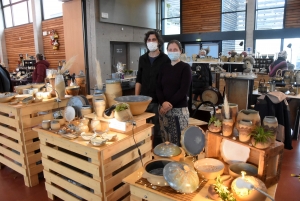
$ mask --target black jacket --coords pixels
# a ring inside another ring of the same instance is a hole
[[[9,72],[3,67],[0,64],[0,91],[1,93],[6,92],[13,92],[13,89],[11,81]]]
[[[264,117],[267,116],[274,116],[277,118],[278,124],[284,127],[283,131],[284,133],[284,148],[289,150],[293,149],[292,144],[292,140],[290,122],[290,115],[289,106],[285,99],[279,103],[275,104],[274,104],[268,96],[266,95],[264,99],[257,99],[257,102],[255,106],[255,110],[259,111],[260,116],[262,121],[263,121]]]
[[[140,95],[143,95],[152,97],[152,102],[154,103],[158,103],[158,101],[156,93],[156,85],[158,77],[159,70],[161,66],[167,63],[170,63],[170,60],[167,55],[162,52],[157,56],[152,65],[151,64],[149,59],[148,52],[141,56],[140,55],[139,62],[138,71],[137,75],[136,82],[141,84],[141,91]]]

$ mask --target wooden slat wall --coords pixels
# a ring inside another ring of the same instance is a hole
[[[194,33],[213,32],[217,32],[221,31],[221,0],[214,1],[208,0],[186,0],[182,1],[182,33]]]
[[[298,0],[287,0],[286,9],[285,24],[285,28],[299,28],[300,26],[300,17],[299,13],[300,7],[300,1]]]
[[[33,24],[32,23],[5,29],[5,39],[7,52],[8,62],[9,71],[12,72],[18,67],[19,54],[23,54],[24,58],[27,53],[30,57],[31,56],[35,55],[35,49],[33,33]]]
[[[52,29],[55,29],[59,36],[58,41],[60,45],[58,50],[53,50],[52,46],[50,42],[50,38],[51,34],[43,37],[44,54],[46,58],[46,59],[50,64],[50,68],[55,68],[55,70],[58,66],[58,61],[62,60],[66,60],[65,52],[64,31],[63,21],[63,17],[58,17],[60,18],[56,18],[48,20],[42,22],[42,29],[44,33],[44,31],[51,32]]]

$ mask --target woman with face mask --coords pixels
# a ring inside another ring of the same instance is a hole
[[[182,51],[182,47],[180,42],[176,40],[171,40],[167,46],[168,56],[172,62],[163,66],[162,67],[159,73],[157,85],[157,95],[159,103],[159,114],[160,128],[162,136],[164,141],[168,141],[180,146],[180,137],[181,131],[185,129],[188,125],[189,113],[188,108],[187,95],[190,87],[191,81],[191,68],[189,64],[180,61],[180,56]]]

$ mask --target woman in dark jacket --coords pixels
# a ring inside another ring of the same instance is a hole
[[[47,61],[43,60],[43,56],[42,54],[38,54],[37,53],[36,58],[37,63],[35,65],[35,69],[32,76],[32,82],[35,83],[43,83],[45,78],[46,78],[46,69],[48,69],[50,65]]]
[[[287,70],[287,64],[286,60],[287,56],[287,52],[284,50],[281,52],[279,52],[278,57],[278,59],[272,63],[269,67],[269,77],[273,77],[275,76],[278,69],[285,70]]]

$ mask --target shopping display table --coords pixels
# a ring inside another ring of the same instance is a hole
[[[138,145],[141,155],[143,164],[152,159],[152,152],[151,154],[152,144],[151,137],[153,124],[146,123],[124,133],[112,131],[108,131],[109,134],[116,134],[118,139],[114,141],[108,141],[105,145],[98,147],[91,145],[88,141],[84,141],[81,137],[71,140],[63,137],[53,131],[45,130],[38,127],[33,129],[38,132],[41,145],[40,146],[42,157],[42,161],[44,168],[45,185],[49,198],[53,200],[55,196],[67,201],[80,200],[110,200],[129,199],[129,185],[122,183],[122,179],[129,175],[142,166],[137,148]]]
[[[24,179],[25,185],[29,187],[36,186],[39,182],[38,177],[38,173],[42,172],[43,168],[41,162],[40,143],[37,132],[32,130],[33,127],[41,124],[42,120],[53,119],[53,113],[58,110],[64,109],[70,98],[64,98],[58,104],[53,97],[53,99],[49,99],[36,103],[12,105],[8,103],[0,103],[0,166],[5,165],[10,168],[23,175]],[[86,98],[91,99],[92,95]]]
[[[214,183],[214,180],[210,180],[206,182],[202,182],[199,188],[195,193],[191,194],[182,194],[178,193],[174,190],[169,187],[154,187],[150,184],[144,179],[141,179],[144,171],[144,168],[140,168],[122,180],[130,186],[130,201],[143,201],[147,200],[152,201],[152,200],[163,201],[184,201],[182,200],[189,201],[210,201],[212,200],[207,198],[208,188],[210,184]],[[275,191],[276,193],[277,183],[268,188],[268,194],[275,198]],[[267,198],[266,201],[270,199]]]

